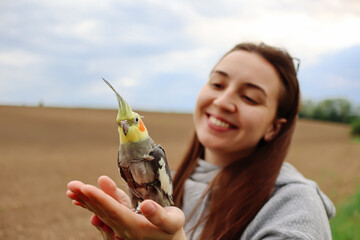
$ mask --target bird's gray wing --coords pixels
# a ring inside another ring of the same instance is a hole
[[[172,195],[173,193],[172,179],[170,170],[166,156],[165,151],[160,145],[155,145],[153,149],[149,154],[151,157],[155,158],[151,161],[154,173],[160,184],[159,188],[161,188],[159,190],[163,192],[166,196],[165,196],[169,202],[169,205],[173,205]]]

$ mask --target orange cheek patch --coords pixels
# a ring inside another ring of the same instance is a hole
[[[142,121],[140,119],[139,124],[139,130],[142,132],[144,132],[146,129]]]

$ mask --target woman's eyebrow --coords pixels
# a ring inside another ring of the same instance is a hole
[[[262,92],[265,96],[266,98],[267,96],[267,95],[264,89],[257,85],[249,82],[244,85],[249,88],[258,90]],[[229,74],[221,70],[214,70],[212,71],[211,71],[210,75],[214,74],[218,74],[224,77],[229,78]]]
[[[226,72],[219,70],[214,70],[212,71],[211,71],[210,75],[214,74],[218,74],[221,75],[225,77],[229,77],[229,76]]]
[[[267,95],[264,89],[257,85],[252,83],[246,83],[246,87],[254,89],[259,90],[265,95],[266,98],[267,96]]]

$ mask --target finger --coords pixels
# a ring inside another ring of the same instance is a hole
[[[93,215],[90,220],[91,224],[99,230],[102,235],[104,240],[113,240],[115,239],[115,235],[112,229],[101,221],[96,215]]]
[[[72,194],[71,195],[72,197],[74,193],[76,195],[76,197],[75,202],[72,202],[76,205],[82,206],[87,209],[100,216],[101,215],[103,215],[103,213],[97,205],[91,201],[88,197],[83,194],[82,189],[85,185],[83,182],[75,180],[76,181],[73,181],[69,182],[67,186],[70,192],[71,190]]]
[[[97,215],[93,215],[90,220],[91,224],[95,227],[97,228],[101,228],[104,223],[99,219]]]
[[[116,226],[117,224],[126,226],[127,227],[131,226],[131,221],[139,221],[139,215],[132,212],[132,210],[116,201],[116,200],[104,192],[100,189],[91,185],[84,185],[81,190],[84,195],[93,203],[95,212],[94,213],[105,223],[112,227]],[[100,214],[97,213],[98,210]]]
[[[81,204],[81,200],[76,194],[69,190],[67,190],[66,194],[72,201],[73,199],[73,203],[76,205],[77,205]]]
[[[75,180],[68,183],[67,188],[68,186],[69,191],[73,193],[74,194],[69,193],[70,196],[75,198],[73,202],[75,205],[84,207],[85,208],[99,216],[105,216],[105,215],[101,207],[86,196],[82,191],[82,189],[85,185],[83,182]],[[97,189],[97,188],[93,186],[93,187]],[[75,195],[76,197],[73,196]]]
[[[72,190],[77,192],[73,192],[70,190],[68,190],[66,194],[69,198],[73,200],[73,204],[77,206],[80,206],[89,210],[93,212],[92,204],[90,200],[80,191],[78,189],[74,189]]]
[[[140,210],[149,221],[160,229],[170,234],[173,234],[183,227],[185,219],[183,212],[179,208],[173,207],[168,207],[164,208],[155,202],[151,200],[146,200],[141,203]]]
[[[116,235],[120,237],[126,238],[135,238],[133,239],[141,238],[145,236],[150,236],[153,238],[158,238],[165,239],[171,237],[169,233],[164,230],[160,229],[143,216],[134,212],[130,209],[122,204],[121,204],[100,189],[91,185],[84,185],[81,190],[84,195],[94,203],[96,207],[94,212],[104,224],[108,225],[112,229],[114,230]],[[102,215],[97,214],[97,211],[100,211],[104,214]],[[166,228],[170,231],[172,230],[171,226]],[[159,204],[158,207],[163,209]],[[140,232],[139,229],[143,229]]]
[[[101,230],[101,232],[102,232],[105,239],[108,240],[114,240],[115,238],[115,234],[114,232],[108,225],[104,224]]]
[[[87,196],[88,192],[83,192],[83,189],[89,188],[93,190],[91,191],[98,191],[103,194],[105,194],[103,191],[92,185],[84,184],[82,188],[81,189],[81,197],[80,197],[82,201],[81,203],[86,206],[86,208],[92,212],[96,215],[100,217],[103,217],[107,215],[104,211],[101,202],[95,201],[91,198]]]
[[[67,186],[68,190],[67,192],[67,196],[74,200],[81,201],[86,200],[86,197],[82,194],[81,189],[85,184],[80,181],[70,181]]]
[[[79,190],[77,190],[73,187],[71,187],[74,191],[78,191],[78,193],[77,194],[68,189],[66,193],[67,197],[69,197],[69,198],[74,201],[72,201],[74,205],[84,207],[82,208],[86,208],[86,207],[83,200],[78,196],[82,195],[80,191],[79,193]]]
[[[76,180],[72,180],[74,181],[70,181],[67,185],[67,188],[73,192],[76,193],[74,192],[79,192],[82,186],[85,185],[83,182]]]
[[[101,189],[106,193],[113,197],[114,199],[128,207],[131,208],[131,201],[129,197],[124,191],[117,187],[115,182],[110,178],[106,176],[102,176],[98,178],[98,183]]]
[[[79,199],[76,194],[69,190],[68,189],[66,193],[67,197],[68,197],[73,200],[79,200]]]
[[[77,206],[79,206],[83,208],[87,209],[86,206],[85,206],[81,203],[75,200],[73,200],[72,203]]]

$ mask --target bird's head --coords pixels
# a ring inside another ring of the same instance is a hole
[[[117,97],[119,107],[117,116],[116,120],[118,125],[118,129],[120,141],[121,144],[129,142],[136,142],[147,139],[149,136],[146,128],[139,114],[135,112],[133,112],[130,106],[120,95],[112,86],[110,83],[103,79],[108,86],[114,91]]]

